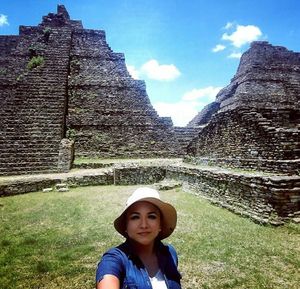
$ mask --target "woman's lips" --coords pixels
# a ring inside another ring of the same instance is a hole
[[[138,235],[145,236],[151,233],[152,232],[139,232]]]

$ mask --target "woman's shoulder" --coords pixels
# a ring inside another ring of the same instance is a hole
[[[100,282],[104,277],[107,274],[116,276],[120,281],[124,276],[124,270],[125,258],[126,258],[123,252],[118,248],[119,246],[118,247],[114,247],[107,250],[102,256],[98,264],[96,272],[96,282]]]
[[[107,257],[108,256],[118,258],[120,259],[125,257],[127,255],[125,242],[119,245],[120,246],[113,247],[107,250],[103,255],[103,257]]]

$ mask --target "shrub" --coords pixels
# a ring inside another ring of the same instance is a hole
[[[41,56],[34,56],[34,58],[33,56],[27,65],[27,68],[31,70],[35,68],[44,64],[44,58]]]
[[[76,130],[71,128],[68,128],[66,132],[66,138],[71,139],[73,139],[73,141],[76,137]]]

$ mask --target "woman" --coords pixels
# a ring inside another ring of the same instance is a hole
[[[175,208],[168,203],[161,201],[158,192],[150,188],[144,187],[138,189],[128,198],[125,209],[121,214],[114,222],[114,227],[120,234],[126,238],[125,242],[117,247],[111,249],[104,254],[98,265],[96,275],[96,289],[121,289],[125,288],[146,289],[181,289],[180,281],[181,276],[177,269],[177,255],[175,250],[172,246],[163,244],[161,240],[171,235],[176,226],[177,218],[177,214]]]

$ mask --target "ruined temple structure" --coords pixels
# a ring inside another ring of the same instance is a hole
[[[278,46],[273,46],[263,40],[262,42],[253,42],[249,50],[243,54],[236,74],[229,85],[219,92],[215,101],[209,105],[192,120],[188,126],[200,126],[202,130],[194,141],[189,146],[188,150],[191,161],[195,163],[205,163],[289,174],[299,174],[300,168],[300,54]]]
[[[170,118],[159,117],[149,101],[143,81],[133,79],[127,71],[123,54],[113,52],[106,42],[104,31],[84,29],[81,21],[71,20],[65,6],[59,5],[57,14],[51,13],[43,17],[42,23],[37,26],[20,26],[19,36],[0,36],[0,169],[0,174],[11,174],[58,171],[67,171],[73,160],[73,145],[71,140],[75,140],[75,156],[123,157],[171,157],[183,155],[190,139],[194,136],[194,128],[174,128]]]
[[[127,71],[123,54],[113,52],[106,42],[104,31],[84,29],[80,21],[71,20],[64,6],[58,6],[58,11],[44,16],[41,24],[37,26],[20,26],[20,33],[16,36],[0,36],[0,173],[2,180],[0,184],[0,196],[39,190],[65,180],[73,184],[109,185],[116,184],[152,184],[165,178],[180,182],[184,190],[191,191],[233,211],[263,223],[280,224],[292,218],[300,220],[300,54],[265,42],[254,42],[248,51],[243,54],[236,74],[229,85],[220,91],[215,101],[204,108],[189,124],[186,128],[174,127],[170,118],[160,118],[149,101],[143,81],[133,79]],[[168,166],[160,158],[155,164],[142,166],[139,161],[118,167],[113,165],[105,171],[94,172],[90,175],[85,171],[83,175],[61,174],[24,176],[8,181],[4,175],[47,172],[67,172],[72,165],[74,154],[78,156],[95,156],[106,158],[184,157],[184,162],[167,160]]]

